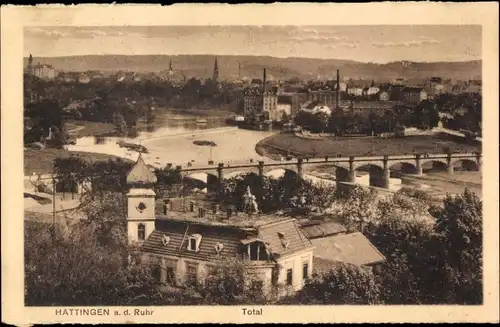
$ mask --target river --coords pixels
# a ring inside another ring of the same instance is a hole
[[[152,132],[140,132],[137,138],[111,137],[98,138],[94,137],[84,137],[76,139],[76,144],[68,146],[68,151],[77,151],[103,153],[133,160],[137,159],[138,153],[119,146],[116,142],[121,141],[143,145],[147,148],[149,153],[142,155],[147,164],[157,167],[164,167],[169,163],[186,167],[190,161],[193,165],[207,164],[210,159],[216,163],[221,162],[228,163],[263,159],[260,155],[256,153],[255,146],[260,140],[274,133],[239,129],[235,127],[227,126],[223,119],[206,117],[207,123],[203,124],[196,123],[196,117],[190,116],[185,117],[177,115],[164,121],[164,126],[159,128]],[[210,141],[217,145],[213,147],[195,145],[193,141]]]

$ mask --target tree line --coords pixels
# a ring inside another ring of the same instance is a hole
[[[317,133],[326,132],[337,135],[354,134],[367,134],[394,133],[405,127],[415,127],[421,129],[430,129],[438,126],[439,121],[443,122],[444,127],[456,130],[462,129],[481,134],[482,118],[482,96],[477,93],[456,95],[446,94],[437,95],[434,99],[421,101],[415,108],[400,104],[395,105],[391,110],[377,111],[372,110],[368,113],[346,112],[341,110],[335,111],[330,115],[320,112],[314,114],[304,111],[300,111],[295,118],[295,124]],[[448,117],[440,118],[440,113],[447,113]]]

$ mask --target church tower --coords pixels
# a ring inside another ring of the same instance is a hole
[[[219,77],[219,73],[218,66],[217,58],[216,56],[215,60],[213,72],[213,81],[217,81]]]
[[[27,70],[29,74],[32,74],[33,73],[32,69],[32,65],[33,59],[32,55],[30,54],[28,61],[28,63]]]
[[[127,227],[128,241],[129,245],[144,242],[154,230],[155,226],[155,198],[154,185],[157,181],[156,175],[151,171],[142,158],[140,153],[139,158],[127,176],[127,183],[130,188],[127,197]]]

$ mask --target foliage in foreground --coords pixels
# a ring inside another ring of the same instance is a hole
[[[360,267],[341,264],[329,270],[317,272],[297,296],[285,298],[277,303],[302,304],[482,304],[482,203],[474,193],[466,190],[464,194],[447,197],[440,206],[423,205],[428,199],[420,194],[409,193],[410,198],[401,194],[378,203],[386,218],[371,221],[365,224],[364,233],[386,258],[386,262],[371,270]],[[47,227],[27,223],[25,227],[25,285],[26,305],[124,305],[159,304],[170,305],[218,304],[223,305],[276,303],[276,294],[264,294],[258,282],[253,283],[245,274],[244,263],[221,261],[212,271],[204,284],[189,285],[181,290],[160,290],[149,267],[135,263],[127,264],[128,253],[125,242],[123,223],[123,204],[110,195],[86,204],[84,211],[87,219],[63,233],[57,233],[55,239],[51,238]],[[404,219],[405,207],[411,212],[415,206],[427,207],[434,220],[434,224],[414,219]],[[370,205],[368,194],[365,202],[351,202],[357,206]],[[250,288],[243,287],[245,281],[250,282]],[[410,204],[412,198],[419,204]]]

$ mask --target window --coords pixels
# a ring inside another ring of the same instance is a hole
[[[259,245],[258,243],[254,243],[249,245],[250,249],[250,260],[259,260]]]
[[[170,267],[167,267],[167,283],[172,284],[170,285],[175,285],[176,283],[176,276],[175,269],[176,268],[168,266]]]
[[[291,269],[287,269],[286,274],[286,284],[287,286],[292,285],[293,275],[293,270]]]
[[[198,252],[200,247],[201,239],[202,238],[200,234],[194,234],[190,236],[188,240],[187,249],[189,251]]]
[[[138,240],[140,241],[144,241],[145,239],[145,225],[143,224],[138,224]]]
[[[308,277],[308,263],[304,263],[303,266],[303,280],[306,280]]]
[[[161,281],[161,266],[157,264],[154,264],[151,270],[153,279],[158,283],[162,282]]]
[[[186,268],[187,276],[187,283],[189,284],[193,284],[197,282],[197,266],[193,265],[187,265],[187,270]]]
[[[190,250],[195,251],[196,249],[196,239],[192,238],[190,240],[190,245],[189,243]]]

